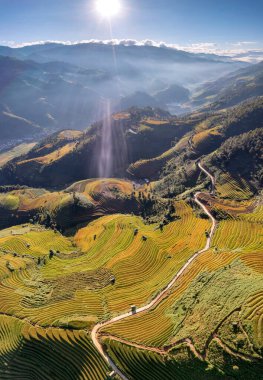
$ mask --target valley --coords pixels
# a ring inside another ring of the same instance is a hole
[[[62,129],[77,129],[84,130],[92,123],[99,121],[105,117],[105,107],[109,104],[112,113],[125,110],[131,107],[158,107],[166,110],[175,109],[184,113],[192,110],[190,98],[195,89],[205,81],[218,79],[218,76],[233,72],[239,68],[248,66],[245,62],[232,61],[224,57],[204,56],[173,49],[159,48],[152,46],[130,46],[123,44],[117,45],[94,43],[67,45],[56,43],[39,44],[16,48],[9,48],[5,46],[0,46],[0,138],[9,140],[34,136],[39,140],[46,134],[51,134]],[[112,53],[113,49],[118,61],[118,68]],[[22,97],[17,95],[23,93]]]
[[[107,93],[115,94],[117,80],[114,71],[114,63],[109,60],[112,45],[92,43],[71,45],[49,43],[13,49],[0,47],[0,65],[5,75],[1,75],[0,115],[0,380],[110,380],[261,380],[263,371],[263,122],[262,63],[247,65],[227,58],[189,53],[163,47],[115,45],[121,69],[119,79],[126,84],[124,93],[112,100]],[[171,114],[168,109],[170,104],[185,107],[190,112]],[[166,67],[161,81],[159,69]],[[156,82],[151,80],[154,70]]]

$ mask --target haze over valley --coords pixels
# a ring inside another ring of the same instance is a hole
[[[35,45],[17,48],[0,47],[1,90],[0,95],[0,130],[2,139],[25,138],[33,135],[37,137],[45,134],[49,134],[57,130],[70,129],[86,129],[90,123],[101,120],[105,115],[105,103],[110,102],[111,113],[127,109],[134,106],[141,107],[159,107],[176,114],[186,113],[192,110],[191,97],[197,87],[207,81],[212,80],[248,65],[242,62],[233,61],[229,58],[216,56],[195,54],[164,47],[144,46],[132,46],[91,43],[71,45],[55,44],[47,43],[43,45]]]
[[[211,2],[207,0],[164,1],[158,3],[146,0],[87,0],[39,1],[0,0],[0,236],[0,380],[263,380],[263,77],[262,4],[253,0]]]

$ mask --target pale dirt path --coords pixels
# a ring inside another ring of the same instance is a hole
[[[204,168],[200,162],[199,161],[198,166],[210,179],[212,184],[212,192],[211,192],[213,196],[215,193],[215,178]]]
[[[194,195],[195,202],[199,205],[212,221],[212,225],[206,244],[204,248],[193,255],[184,265],[179,271],[168,285],[148,304],[142,307],[137,309],[136,315],[144,312],[151,309],[159,303],[162,299],[165,294],[172,288],[179,278],[199,255],[206,251],[210,248],[211,244],[211,240],[216,228],[216,221],[212,215],[206,207],[198,198],[200,191]],[[99,331],[103,328],[112,324],[130,317],[134,315],[132,312],[127,312],[111,319],[105,322],[99,323],[94,326],[91,333],[91,337],[94,344],[98,351],[104,359],[109,365],[115,373],[119,375],[122,380],[129,380],[119,369],[104,350],[99,338]],[[214,194],[215,186],[215,180],[213,176],[199,163],[198,164],[199,168],[211,179],[212,185],[212,194]]]

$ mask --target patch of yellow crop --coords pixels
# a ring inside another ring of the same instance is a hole
[[[119,113],[115,114],[112,116],[114,120],[118,121],[119,120],[129,120],[130,118],[130,113],[121,112],[123,113]]]
[[[4,165],[9,161],[15,158],[28,153],[28,152],[37,144],[33,142],[34,143],[25,143],[21,144],[6,152],[0,154],[0,167]]]
[[[145,123],[149,124],[150,125],[167,125],[169,124],[169,120],[163,120],[157,119],[147,118],[146,120],[145,118]]]
[[[52,231],[28,231],[21,235],[21,227],[17,227],[15,236],[11,233],[0,240],[0,248],[11,253],[26,254],[32,257],[47,257],[46,262],[40,265],[37,272],[34,268],[34,263],[26,270],[11,272],[2,284],[0,310],[11,311],[42,323],[52,323],[66,317],[72,318],[78,314],[81,318],[86,314],[94,321],[106,314],[113,314],[128,310],[131,304],[144,305],[161,288],[167,284],[193,253],[205,245],[205,231],[209,228],[210,222],[206,220],[197,218],[190,207],[183,202],[177,202],[176,211],[180,219],[169,224],[161,231],[157,225],[145,225],[140,217],[125,215],[110,215],[94,221],[84,228],[78,231],[73,242]],[[66,277],[70,278],[78,275],[83,276],[96,270],[103,270],[107,273],[112,273],[116,280],[114,285],[108,285],[96,290],[84,289],[80,281],[80,287],[68,298],[62,298],[60,302],[52,301],[52,297],[48,292],[46,281],[57,281],[62,277],[65,284]],[[51,259],[47,258],[50,249],[69,254],[65,255],[57,255]],[[26,304],[23,297],[29,297],[31,307],[20,306]],[[41,302],[41,313],[39,313],[37,302]],[[74,251],[79,254],[70,254]]]
[[[193,143],[196,148],[198,149],[199,145],[206,143],[207,140],[208,142],[208,139],[214,136],[216,136],[220,137],[221,135],[219,127],[217,127],[207,130],[205,130],[194,135],[193,139]]]
[[[49,164],[54,161],[56,161],[60,159],[67,154],[73,151],[76,145],[75,141],[71,143],[67,144],[60,148],[46,155],[41,157],[37,157],[32,159],[24,160],[18,162],[18,165],[21,165],[32,162],[35,162],[43,164]]]
[[[71,140],[80,138],[83,134],[83,132],[76,130],[67,130],[63,131],[58,134],[58,138],[62,140]]]
[[[52,230],[47,230],[40,226],[34,225],[30,225],[26,224],[26,225],[17,226],[1,231],[0,240],[0,252],[5,253],[16,254],[20,256],[27,255],[25,256],[39,257],[44,255],[48,256],[51,249],[55,251],[58,250],[61,252],[68,253],[74,250],[70,241],[59,233]]]

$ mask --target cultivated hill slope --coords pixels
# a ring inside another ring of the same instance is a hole
[[[65,185],[81,180],[101,176],[100,169],[109,164],[110,171],[102,176],[115,177],[124,177],[130,176],[134,179],[155,179],[158,191],[177,194],[195,185],[198,178],[198,171],[195,163],[198,158],[216,151],[228,139],[262,127],[263,113],[263,97],[258,97],[226,110],[217,111],[212,113],[196,112],[182,118],[173,118],[167,113],[151,108],[142,110],[134,108],[127,112],[113,115],[110,120],[95,124],[85,132],[62,132],[45,139],[26,155],[15,159],[4,166],[0,172],[0,184],[4,185],[17,184],[42,187],[53,186],[65,187]],[[105,125],[107,129],[107,147],[109,147],[108,141],[113,141],[108,153],[112,161],[103,162],[105,131]]]
[[[47,137],[25,154],[6,163],[0,171],[0,191],[0,378],[6,380],[12,378],[25,379],[107,380],[113,362],[105,362],[98,347],[115,363],[122,379],[140,380],[193,380],[193,374],[196,380],[261,379],[263,366],[262,224],[263,220],[262,179],[262,125],[263,99],[259,97],[226,110],[211,112],[198,111],[179,119],[159,109],[133,109],[115,114],[85,131],[65,130]],[[96,178],[106,166],[113,178]],[[131,180],[123,179],[129,175]]]
[[[262,149],[263,145],[263,127],[243,134],[230,138],[217,150],[209,156],[207,157],[205,161],[207,165],[215,174],[217,179],[219,195],[232,198],[238,197],[238,192],[243,192],[243,196],[246,197],[256,192],[263,187],[263,153]]]
[[[173,201],[176,218],[166,225],[147,225],[139,216],[118,214],[105,216],[84,226],[69,236],[63,236],[53,225],[51,229],[37,224],[24,224],[0,231],[1,326],[0,367],[1,378],[9,380],[10,376],[32,380],[36,376],[46,379],[54,375],[58,380],[82,378],[86,380],[105,379],[110,369],[102,359],[91,340],[94,324],[100,321],[108,320],[129,310],[131,305],[141,306],[149,303],[196,253],[205,246],[211,224],[189,201]],[[193,370],[198,380],[224,380],[228,378],[260,379],[262,371],[262,237],[260,233],[262,220],[262,204],[258,198],[249,202],[225,201],[202,192],[199,197],[209,197],[213,200],[207,208],[213,213],[213,207],[230,211],[227,220],[219,220],[209,248],[190,263],[163,300],[150,310],[105,327],[99,337],[104,344],[104,349],[121,371],[132,379],[192,379]],[[98,188],[98,184],[78,183],[72,189],[91,191]],[[36,362],[36,357],[43,361],[41,367]],[[120,188],[129,189],[123,183]]]
[[[224,77],[222,77],[213,82],[206,84],[197,90],[193,97],[194,104],[200,105],[205,103],[208,104],[208,109],[222,109],[228,107],[230,107],[250,98],[263,95],[263,62],[239,70]]]
[[[120,177],[127,176],[126,171],[130,163],[134,162],[141,158],[151,158],[169,148],[173,139],[179,139],[193,127],[195,119],[183,120],[173,118],[167,113],[158,110],[148,109],[143,110],[131,109],[128,113],[115,115],[108,120],[92,125],[84,134],[76,131],[72,138],[62,137],[67,136],[67,132],[60,132],[44,140],[25,156],[15,159],[4,166],[0,173],[0,183],[5,185],[12,184],[22,184],[32,186],[63,186],[82,179],[93,178],[100,176],[100,165],[105,166],[110,164],[110,172],[105,175],[111,177]],[[102,161],[105,147],[105,142],[111,162]],[[112,140],[112,145],[108,143]]]
[[[156,190],[164,194],[179,194],[196,185],[199,177],[199,171],[196,165],[196,160],[211,153],[216,152],[230,137],[240,136],[240,141],[244,141],[247,135],[241,136],[245,133],[258,129],[262,130],[263,110],[263,99],[260,97],[255,99],[247,101],[226,111],[218,111],[211,113],[204,113],[192,114],[187,118],[195,118],[196,123],[192,130],[179,140],[175,142],[173,147],[152,159],[140,160],[130,165],[128,170],[134,177],[141,178],[148,178],[156,180],[155,184]],[[260,165],[259,157],[255,156],[255,163],[253,160],[254,174]],[[249,183],[251,179],[248,174],[244,169],[242,174]],[[256,132],[248,135],[248,136],[256,136]],[[259,143],[257,149],[261,148]],[[259,189],[259,182],[256,188]]]

